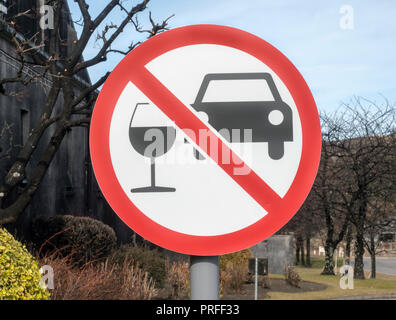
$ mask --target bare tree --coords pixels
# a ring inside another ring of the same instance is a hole
[[[331,154],[331,146],[328,141],[328,137],[332,130],[323,130],[322,134],[323,138],[321,157],[321,161],[316,179],[309,197],[312,209],[321,221],[321,225],[325,226],[322,230],[324,234],[325,261],[324,268],[322,272],[323,275],[335,275],[334,270],[334,253],[337,247],[344,238],[350,222],[349,215],[339,210],[337,194],[339,190],[343,188],[342,182],[343,180],[343,170],[336,166],[335,159]]]
[[[296,261],[296,265],[300,264],[309,267],[311,266],[311,258],[310,254],[311,248],[311,239],[319,233],[321,222],[319,218],[316,214],[316,208],[312,202],[313,198],[310,194],[304,203],[297,213],[288,223],[283,229],[282,227],[282,232],[293,232],[295,237]]]
[[[322,226],[322,221],[321,217],[317,215],[317,206],[315,202],[313,202],[314,197],[308,196],[307,200],[306,200],[301,209],[303,213],[302,221],[303,219],[302,228],[302,232],[304,236],[305,242],[306,255],[305,262],[305,266],[311,267],[311,239],[319,234]]]
[[[97,6],[103,6],[98,15],[93,18],[87,0],[75,0],[82,16],[80,23],[82,31],[79,37],[74,39],[68,39],[62,38],[60,27],[62,20],[62,11],[67,4],[66,0],[45,0],[45,4],[52,6],[54,13],[54,28],[47,31],[47,35],[44,39],[41,32],[29,37],[18,32],[18,17],[12,17],[5,21],[9,38],[15,49],[15,56],[21,66],[16,74],[4,79],[0,79],[0,94],[11,94],[16,84],[18,88],[31,85],[35,81],[47,81],[49,85],[46,95],[46,102],[39,107],[41,114],[38,121],[34,125],[26,141],[19,151],[12,165],[1,181],[0,190],[0,225],[15,221],[28,205],[36,192],[67,131],[77,126],[89,126],[91,112],[96,96],[96,91],[107,79],[109,72],[105,72],[95,83],[82,83],[76,80],[79,74],[88,68],[106,61],[109,54],[127,54],[141,42],[131,43],[125,47],[116,46],[116,41],[128,26],[132,26],[137,32],[151,37],[167,29],[169,18],[158,24],[149,15],[149,28],[143,28],[137,19],[137,15],[146,10],[149,0],[143,0],[134,5],[134,1],[109,0],[102,4],[97,1],[91,1]],[[96,32],[97,41],[102,43],[96,54],[85,62],[82,58],[82,54]],[[27,176],[26,167],[30,167],[28,183],[14,200],[11,196],[13,192]],[[38,144],[43,141],[43,136],[48,133],[48,127],[55,127],[49,141],[41,152],[37,151]],[[108,17],[116,10],[120,10],[123,16],[116,24],[108,22]],[[35,15],[34,10],[17,14],[20,15]],[[55,114],[55,105],[62,105],[61,111]],[[32,163],[31,159],[33,154],[40,160]]]
[[[393,227],[396,221],[395,194],[392,189],[388,189],[383,192],[379,192],[375,198],[371,200],[368,206],[368,211],[365,224],[365,233],[364,242],[366,249],[370,255],[371,259],[371,278],[376,278],[376,255],[385,251],[381,246],[382,239],[381,238],[381,234],[390,228]]]
[[[322,117],[325,134],[325,144],[329,146],[328,150],[330,159],[333,159],[335,170],[342,176],[333,189],[335,196],[332,202],[335,209],[340,211],[355,225],[355,260],[354,277],[360,279],[364,279],[363,260],[365,245],[365,235],[370,209],[377,200],[385,193],[394,193],[395,143],[395,106],[390,104],[387,100],[380,106],[374,102],[361,98],[356,98],[350,103],[344,105],[342,109],[330,115],[323,114]],[[371,214],[377,218],[380,212],[373,209]]]

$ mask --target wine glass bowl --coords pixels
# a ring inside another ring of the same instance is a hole
[[[176,130],[174,126],[169,125],[170,120],[156,107],[148,103],[137,103],[131,118],[129,129],[129,139],[132,146],[142,156],[150,158],[151,162],[151,185],[149,186],[130,189],[132,193],[159,192],[175,192],[176,188],[168,187],[157,186],[155,182],[155,158],[163,155],[168,152],[175,142],[176,136]]]
[[[152,158],[159,157],[165,154],[172,146],[174,142],[176,137],[176,133],[175,129],[169,126],[163,126],[131,127],[130,125],[129,132],[129,137],[131,144],[136,151],[143,156]]]

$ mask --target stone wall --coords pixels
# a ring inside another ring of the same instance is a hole
[[[269,238],[252,247],[251,249],[254,257],[261,258],[268,258],[268,269],[269,273],[276,274],[283,274],[284,266],[289,266],[294,264],[293,253],[294,239],[293,235],[274,235]]]

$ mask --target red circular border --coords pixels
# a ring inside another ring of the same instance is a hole
[[[93,167],[99,185],[105,197],[112,208],[129,227],[146,239],[170,250],[186,254],[199,255],[216,255],[229,253],[244,249],[256,244],[272,235],[290,220],[305,200],[312,186],[319,166],[321,147],[321,132],[318,112],[312,95],[304,79],[292,63],[279,51],[264,40],[244,31],[229,27],[214,25],[193,25],[174,29],[160,34],[143,43],[129,54],[118,64],[105,83],[98,97],[92,117],[90,133],[90,148]],[[275,207],[257,222],[239,231],[217,236],[195,236],[176,232],[162,226],[150,219],[133,204],[124,192],[119,183],[112,165],[109,146],[109,134],[112,115],[117,102],[129,79],[129,75],[134,69],[138,69],[157,57],[173,49],[194,44],[215,44],[227,46],[244,51],[260,60],[274,71],[287,87],[295,102],[299,113],[302,129],[302,152],[299,167],[294,180],[279,206]]]

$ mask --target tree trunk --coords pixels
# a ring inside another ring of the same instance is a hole
[[[365,279],[364,274],[364,264],[363,260],[364,252],[364,233],[361,226],[360,226],[356,228],[356,232],[355,251],[355,255],[354,274],[354,278],[359,279]]]
[[[334,270],[334,260],[333,262],[334,249],[330,241],[326,241],[325,248],[325,263],[324,268],[321,274],[324,275],[335,275]]]
[[[311,249],[310,246],[310,236],[306,236],[306,265],[307,267],[311,267],[310,254]]]
[[[348,265],[350,264],[351,252],[352,234],[352,228],[351,224],[348,228],[347,234],[346,237],[346,247],[345,252],[346,264]]]
[[[371,265],[371,278],[374,279],[376,278],[376,258],[375,241],[374,236],[372,233],[370,236],[370,247]]]
[[[301,265],[305,266],[305,258],[304,243],[302,236],[300,240],[301,252]]]
[[[376,278],[376,255],[375,250],[371,255],[371,278],[374,279]]]
[[[298,241],[296,241],[296,263],[294,264],[299,265],[300,261],[300,245]]]
[[[301,235],[298,235],[296,239],[296,265],[300,264],[303,265],[305,264],[304,250],[303,239]]]

